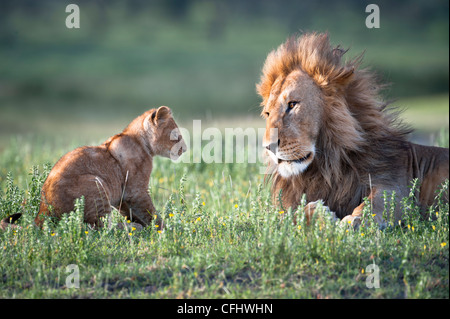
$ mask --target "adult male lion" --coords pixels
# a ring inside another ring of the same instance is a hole
[[[338,217],[357,225],[364,206],[363,197],[369,197],[377,223],[383,224],[382,214],[384,207],[383,192],[396,193],[397,203],[408,194],[411,180],[418,178],[421,184],[417,203],[423,207],[432,205],[437,187],[449,176],[449,149],[417,145],[407,141],[408,129],[399,123],[395,114],[386,112],[386,104],[379,95],[380,85],[376,83],[374,74],[364,69],[358,69],[362,56],[347,62],[340,61],[345,52],[339,47],[332,48],[329,43],[328,35],[312,33],[296,38],[291,38],[269,54],[264,64],[262,78],[256,89],[262,98],[262,115],[266,120],[266,130],[263,142],[276,169],[272,176],[272,193],[276,200],[281,190],[283,207],[296,209],[304,193],[309,201],[322,200]],[[402,214],[400,206],[396,204],[395,221],[400,220]],[[308,211],[314,211],[315,204],[310,202]],[[449,202],[447,192],[445,200]]]

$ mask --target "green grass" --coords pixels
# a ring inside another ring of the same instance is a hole
[[[438,219],[422,221],[417,218],[413,198],[405,199],[404,206],[408,220],[408,227],[394,227],[381,230],[371,225],[356,231],[327,221],[308,227],[302,220],[297,226],[292,223],[293,212],[282,212],[272,205],[268,188],[256,164],[176,164],[164,159],[156,158],[149,189],[158,211],[166,221],[166,229],[161,233],[153,226],[138,232],[107,227],[95,231],[82,222],[82,206],[57,224],[47,223],[43,230],[30,226],[38,210],[40,188],[51,166],[37,163],[53,162],[73,146],[30,145],[26,140],[10,145],[0,156],[1,167],[15,171],[3,177],[0,195],[0,218],[20,210],[25,214],[18,224],[23,227],[18,230],[9,229],[0,233],[1,268],[0,298],[123,298],[425,298],[449,298],[449,209],[447,203],[431,209]],[[374,263],[380,268],[380,289],[366,288],[367,267]],[[73,264],[79,266],[80,288],[66,288],[67,266]],[[121,219],[115,212],[112,219],[113,225]]]

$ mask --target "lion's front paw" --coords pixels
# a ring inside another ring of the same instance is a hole
[[[316,210],[321,209],[324,215],[325,216],[329,216],[332,221],[338,220],[335,213],[331,211],[329,207],[324,205],[323,204],[322,200],[316,200],[318,201],[311,202],[306,205],[304,209],[305,216],[307,220],[308,225],[316,212]]]
[[[135,231],[135,230],[139,231],[143,229],[143,226],[140,224],[133,222],[128,223],[122,222],[124,223],[118,223],[117,227],[120,229],[127,229],[127,231]]]
[[[361,218],[358,216],[346,215],[341,221],[342,224],[345,225],[349,224],[354,227],[353,228],[357,229],[360,226],[361,222]]]

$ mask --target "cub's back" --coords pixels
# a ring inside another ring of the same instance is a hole
[[[99,146],[84,146],[69,152],[60,158],[51,171],[45,183],[50,183],[65,178],[69,178],[75,176],[90,174],[102,176],[106,173],[111,173],[111,170],[117,170],[117,164],[105,147]]]
[[[87,147],[80,147],[66,154],[56,163],[46,179],[42,188],[40,214],[48,214],[48,205],[53,206],[55,210],[54,215],[58,215],[72,210],[75,198],[88,195],[91,191],[90,186],[94,185],[86,185],[86,180],[90,179],[94,182],[97,178],[107,190],[108,193],[115,192],[119,192],[109,186],[116,185],[119,189],[121,186],[121,171],[118,163],[114,159],[104,146],[91,146]]]

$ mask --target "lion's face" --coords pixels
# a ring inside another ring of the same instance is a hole
[[[176,161],[187,149],[185,142],[175,121],[172,116],[171,110],[167,106],[162,106],[148,115],[145,121],[149,123],[146,127],[146,131],[150,133],[149,135],[150,143],[152,146],[153,152],[157,155],[169,158]]]
[[[283,177],[288,177],[300,174],[305,171],[314,160],[316,153],[316,143],[323,115],[321,92],[319,88],[307,74],[299,70],[291,72],[287,77],[279,77],[274,83],[271,89],[269,98],[263,108],[262,115],[266,120],[266,129],[263,141],[263,146],[267,148],[267,152],[277,168],[278,173]]]

